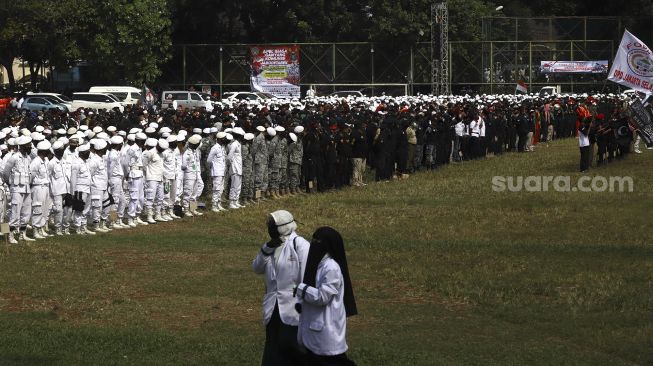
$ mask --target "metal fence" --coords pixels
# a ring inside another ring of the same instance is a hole
[[[606,75],[547,75],[540,72],[540,61],[549,60],[571,61],[586,60],[612,60],[624,27],[636,30],[645,42],[653,38],[653,22],[651,18],[626,18],[557,17],[541,18],[482,18],[482,41],[450,41],[449,46],[450,67],[449,76],[453,93],[513,93],[518,79],[528,83],[531,91],[545,85],[560,85],[563,91],[580,92],[616,90],[616,84],[605,82]],[[407,84],[410,94],[429,93],[431,85],[431,42],[397,45],[363,42],[347,43],[300,43],[300,83],[303,94],[311,84]],[[206,86],[219,93],[249,89],[248,44],[183,44],[174,46],[172,59],[165,65],[159,83],[168,87],[187,89],[191,86],[198,88]],[[375,89],[378,94],[385,91],[380,87]]]

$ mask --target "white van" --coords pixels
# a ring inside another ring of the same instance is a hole
[[[110,110],[114,108],[118,108],[122,113],[124,110],[124,106],[110,95],[103,93],[80,92],[76,93],[73,93],[72,110],[74,111],[80,108],[94,109],[101,110],[101,109]]]
[[[212,112],[214,107],[210,99],[210,95],[203,96],[202,93],[191,91],[163,91],[161,99],[161,108],[175,108],[179,107],[192,109],[205,107],[208,112]]]
[[[125,105],[133,105],[138,103],[141,99],[142,95],[142,91],[139,89],[134,87],[118,86],[94,86],[89,89],[89,92],[94,93],[109,93],[115,96]]]

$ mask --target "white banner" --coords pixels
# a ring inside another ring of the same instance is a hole
[[[544,73],[606,73],[608,70],[608,60],[599,60],[597,61],[541,61],[541,71]]]
[[[608,80],[618,83],[632,89],[649,94],[653,93],[653,56],[651,51],[643,42],[626,30],[624,34],[618,49],[611,69],[608,75]]]
[[[250,47],[251,67],[252,65],[251,83],[252,91],[265,92],[272,94],[276,97],[287,98],[300,97],[299,75],[300,71],[299,66],[299,62],[300,50],[298,45],[291,45],[287,46],[258,46]]]

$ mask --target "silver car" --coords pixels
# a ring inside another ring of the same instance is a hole
[[[58,103],[55,99],[43,96],[44,97],[38,96],[32,96],[25,98],[20,108],[24,110],[35,111],[45,111],[54,109],[58,110],[62,112],[68,112],[68,108],[64,104]]]

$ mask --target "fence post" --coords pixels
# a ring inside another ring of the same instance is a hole
[[[336,43],[333,43],[332,46],[332,78],[331,82],[334,83],[335,83],[336,79]],[[332,87],[332,92],[335,92],[335,86]]]
[[[186,45],[183,45],[182,48],[182,69],[183,67],[182,73],[182,77],[183,89],[186,90]]]
[[[570,57],[571,61],[574,61],[573,52],[573,41],[574,40],[570,41]],[[573,81],[574,77],[572,73],[570,76],[571,92],[572,93],[574,92],[574,88]]]
[[[491,40],[489,44],[490,49],[490,53],[489,58],[490,56],[490,63],[489,61],[490,67],[490,75],[489,73],[490,81],[489,79],[490,85],[490,94],[493,94],[494,78],[494,72],[493,53],[493,43]]]
[[[220,93],[220,98],[222,98],[223,92],[223,47],[221,44],[219,49],[220,51],[219,76],[219,79],[220,85],[219,89]]]
[[[529,68],[528,66],[529,72],[529,82],[531,85],[532,88],[533,86],[533,71],[532,52],[532,42],[529,41]]]
[[[410,50],[410,54],[409,75],[409,91],[411,96],[414,95],[413,84],[414,86],[414,79],[413,81],[414,73],[414,58],[413,47],[411,44]]]
[[[373,43],[370,43],[370,51],[371,57],[370,55],[371,61],[371,84],[372,84],[371,88],[372,92],[372,96],[376,95],[375,94],[374,82],[374,52],[375,52]]]

